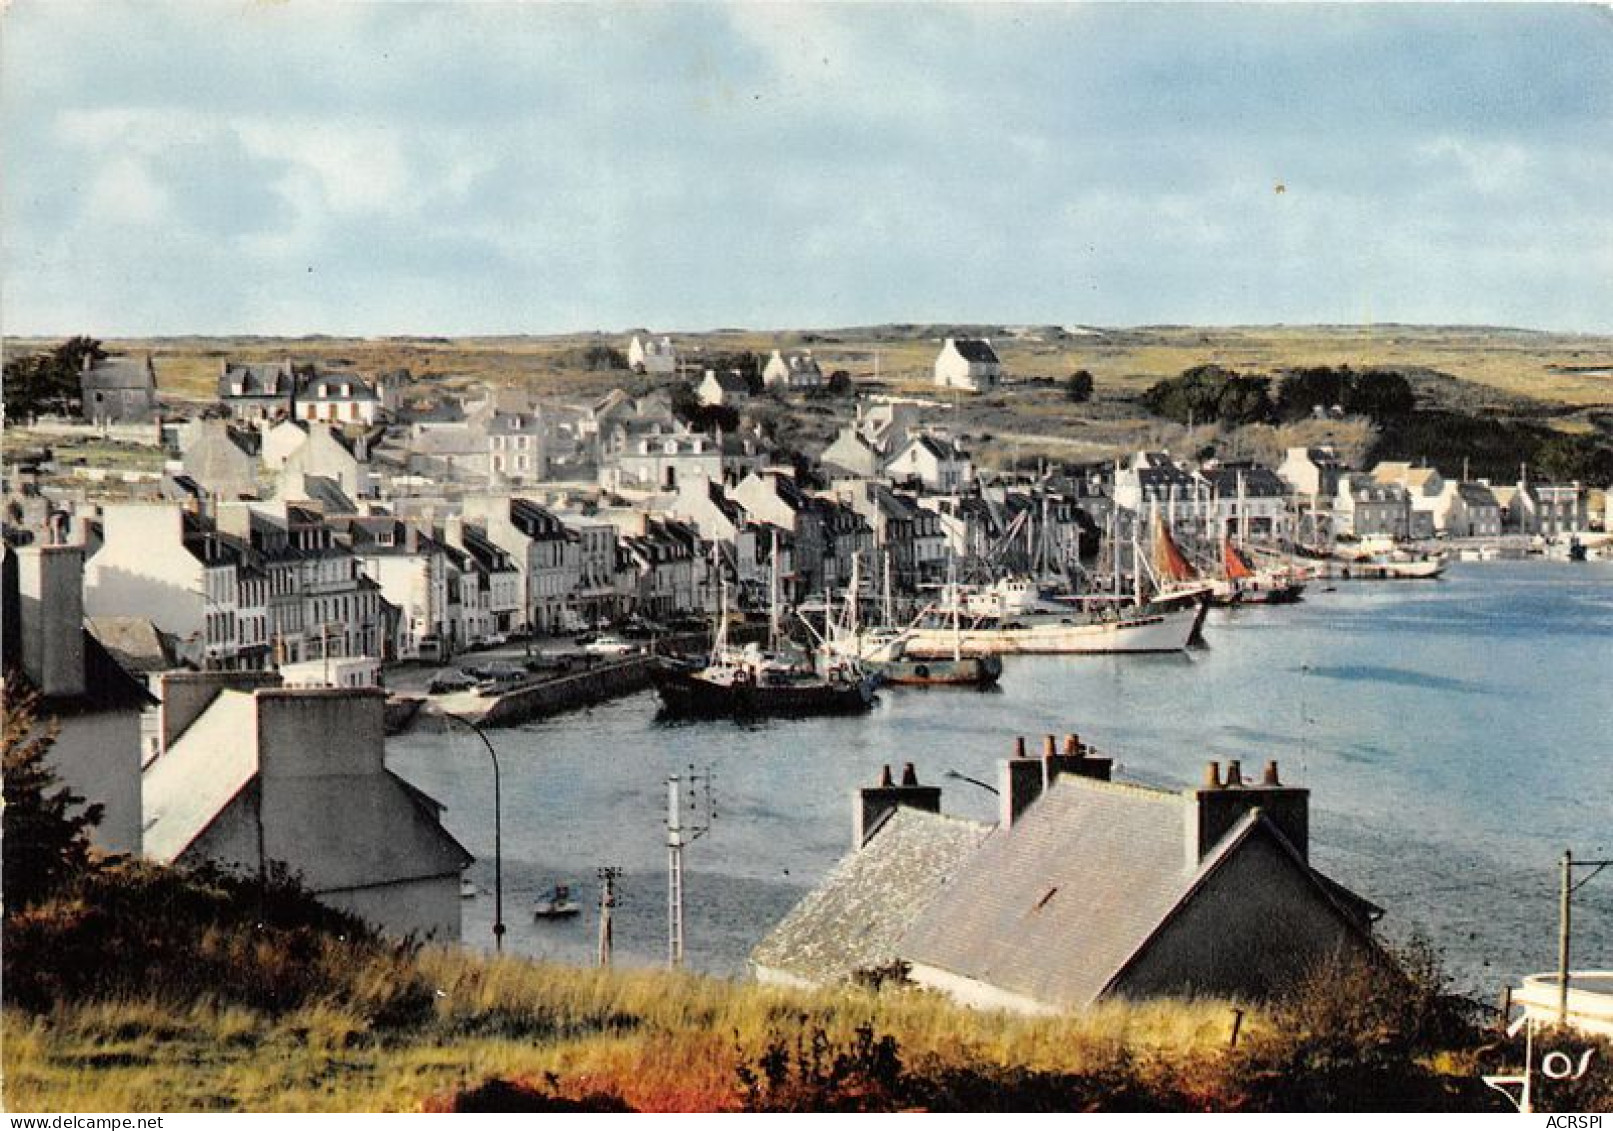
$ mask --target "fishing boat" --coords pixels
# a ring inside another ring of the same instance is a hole
[[[773,628],[769,651],[752,644],[737,649],[729,644],[726,583],[721,585],[721,610],[710,656],[704,666],[692,667],[664,662],[651,673],[666,715],[675,718],[760,718],[859,714],[871,709],[879,677],[863,670],[855,657],[844,657],[819,672],[808,657],[782,647],[775,581],[773,601]]]
[[[1185,651],[1203,619],[1207,605],[1203,600],[1192,606],[1154,611],[1135,609],[1110,609],[1093,615],[1071,609],[1060,612],[1031,614],[1006,620],[984,617],[960,626],[941,624],[913,629],[905,654],[913,658],[957,655],[1157,653]]]
[[[831,665],[849,660],[878,677],[882,685],[911,686],[955,686],[981,688],[994,686],[1000,678],[1003,664],[997,655],[963,655],[961,647],[961,610],[955,602],[952,610],[953,648],[951,655],[908,656],[908,647],[916,626],[936,616],[935,606],[929,606],[904,630],[887,625],[864,628],[860,622],[859,598],[860,560],[854,556],[851,586],[841,620],[827,620],[819,651],[825,663]],[[887,618],[891,604],[887,595]]]
[[[569,885],[559,884],[535,900],[533,907],[534,919],[557,919],[574,917],[580,913],[580,905],[572,898]]]
[[[1339,572],[1344,579],[1389,580],[1415,580],[1439,578],[1446,568],[1443,558],[1438,556],[1423,557],[1376,556],[1344,562],[1340,567]]]
[[[1213,602],[1218,606],[1291,603],[1299,601],[1306,586],[1287,571],[1257,568],[1229,537],[1222,542],[1222,578],[1213,584]]]

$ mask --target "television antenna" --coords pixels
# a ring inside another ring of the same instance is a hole
[[[713,774],[709,767],[699,774],[691,763],[685,775],[670,775],[667,779],[667,810],[666,825],[668,856],[668,966],[675,968],[682,965],[685,955],[683,854],[685,846],[709,832],[716,816]]]

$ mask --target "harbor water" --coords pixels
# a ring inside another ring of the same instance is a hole
[[[1418,932],[1440,949],[1459,988],[1492,1001],[1503,985],[1556,964],[1558,859],[1566,848],[1582,858],[1613,858],[1613,563],[1458,563],[1438,582],[1320,582],[1298,606],[1214,611],[1206,630],[1208,648],[1181,656],[1008,657],[998,690],[890,689],[868,717],[763,722],[664,723],[649,692],[536,724],[489,732],[501,758],[506,948],[519,953],[583,964],[594,958],[598,867],[622,868],[614,932],[619,965],[665,961],[667,775],[711,772],[715,820],[685,851],[687,964],[713,973],[741,974],[749,948],[850,848],[852,790],[911,760],[924,783],[943,785],[943,810],[994,821],[996,798],[964,777],[992,783],[1015,738],[1075,732],[1117,760],[1116,776],[1177,788],[1197,783],[1207,760],[1242,759],[1246,774],[1277,758],[1286,782],[1312,789],[1311,858],[1325,872],[1387,910],[1381,929],[1396,937]],[[493,914],[493,776],[486,753],[472,733],[412,733],[388,741],[390,768],[446,804],[445,824],[478,858],[470,873],[480,893],[463,904],[466,944],[489,947]],[[1575,892],[1575,967],[1613,969],[1613,868]],[[532,900],[557,883],[570,883],[585,911],[570,921],[534,921]]]

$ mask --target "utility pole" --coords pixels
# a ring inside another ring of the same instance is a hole
[[[708,832],[715,817],[711,770],[696,775],[692,764],[686,776],[671,775],[667,778],[668,802],[666,825],[668,856],[668,966],[675,968],[682,965],[684,956],[684,896],[683,851],[686,845]],[[687,801],[690,822],[684,823],[685,782],[688,786]]]
[[[1565,850],[1561,862],[1560,915],[1558,956],[1559,960],[1558,1021],[1560,1025],[1567,1023],[1570,958],[1572,874],[1573,859],[1571,850]]]
[[[1604,870],[1613,866],[1613,859],[1593,860],[1574,860],[1571,850],[1565,850],[1561,858],[1560,871],[1560,913],[1558,951],[1558,1024],[1567,1024],[1570,972],[1572,894]],[[1573,871],[1575,867],[1592,869],[1591,873],[1577,882],[1573,882]]]
[[[596,959],[598,967],[607,967],[611,965],[613,945],[613,910],[617,904],[615,882],[621,876],[621,869],[617,867],[600,867],[597,873],[602,882],[602,889],[600,899],[600,915]]]

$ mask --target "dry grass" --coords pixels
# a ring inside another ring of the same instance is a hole
[[[140,1001],[83,1004],[33,1016],[7,1009],[4,1022],[5,1104],[12,1111],[245,1110],[332,1111],[417,1110],[496,1077],[575,1097],[609,1093],[642,1110],[714,1110],[737,1106],[735,1067],[778,1036],[820,1029],[834,1043],[848,1042],[860,1024],[897,1037],[905,1061],[1078,1074],[1111,1063],[1119,1052],[1160,1051],[1183,1057],[1215,1051],[1226,1044],[1232,1013],[1224,1002],[1107,1006],[1078,1017],[1037,1020],[963,1011],[929,995],[909,990],[854,990],[812,994],[659,971],[599,972],[431,949],[419,956],[419,972],[439,990],[434,1016],[415,1029],[375,1031],[356,1012],[335,1003],[318,1002],[279,1017],[202,1001],[181,1009]]]

